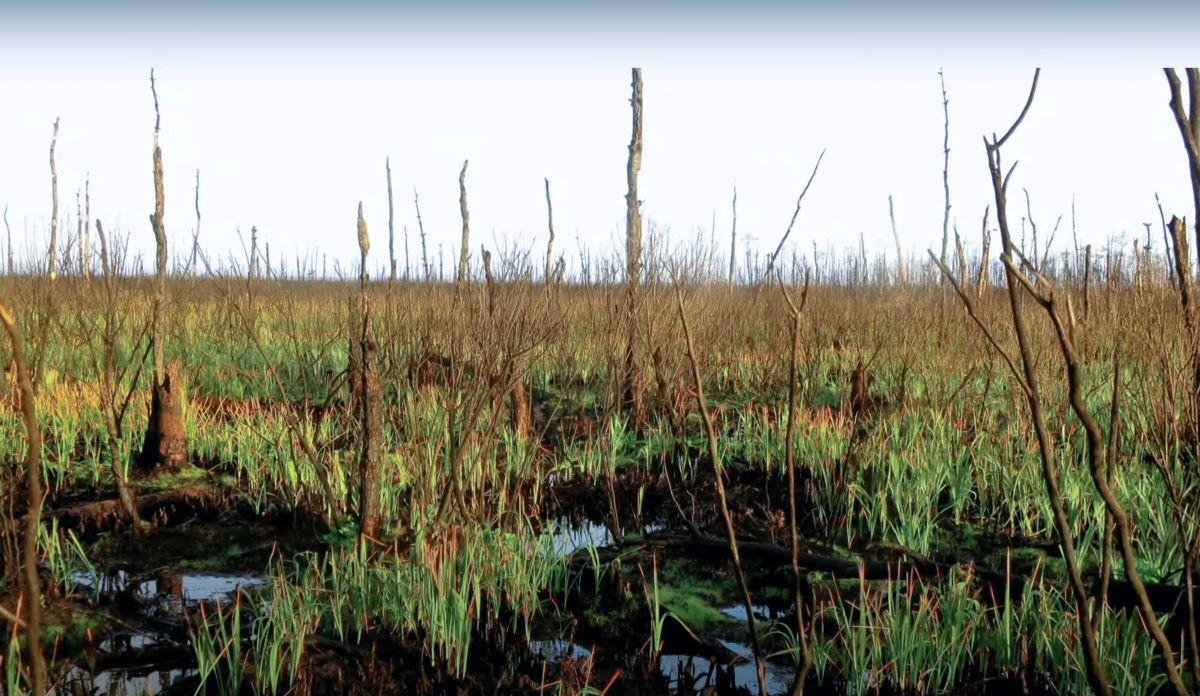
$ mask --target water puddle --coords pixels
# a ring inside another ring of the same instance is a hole
[[[564,555],[570,554],[579,549],[585,548],[590,545],[598,548],[614,544],[614,538],[606,525],[585,520],[581,522],[572,523],[564,520],[558,524],[554,537],[554,550]]]
[[[565,555],[590,545],[599,548],[614,544],[615,540],[608,526],[603,523],[586,520],[571,520],[563,518],[555,523],[554,550]],[[626,530],[627,535],[637,534],[644,536],[667,531],[667,523],[660,521],[652,521],[643,525],[640,529]]]
[[[587,648],[563,639],[532,640],[529,647],[537,655],[548,661],[558,662],[568,659],[579,661],[591,656],[591,651]]]
[[[720,612],[726,616],[738,622],[743,623],[747,622],[747,613],[744,605],[740,604],[736,604],[720,608]],[[765,605],[754,605],[754,617],[756,621],[771,621],[778,619],[778,612]]]
[[[146,672],[111,670],[92,674],[79,667],[72,667],[49,691],[50,696],[154,696],[158,694],[171,692],[173,687],[183,686],[183,682],[198,674],[197,669],[176,669]]]
[[[667,679],[672,694],[689,692],[700,694],[706,688],[717,688],[719,684],[747,689],[752,693],[757,693],[758,680],[752,651],[746,646],[737,642],[719,641],[727,648],[743,659],[732,665],[715,663],[706,658],[696,656],[671,654],[660,656],[660,670]],[[766,665],[766,683],[769,694],[786,694],[791,690],[795,669],[769,662]]]
[[[135,575],[124,570],[114,570],[99,576],[87,573],[78,573],[71,579],[80,589],[97,597],[114,597],[134,604],[137,608],[146,613],[179,614],[185,608],[204,602],[229,600],[239,589],[245,590],[268,583],[270,578],[261,574],[206,572],[180,572],[163,571]]]

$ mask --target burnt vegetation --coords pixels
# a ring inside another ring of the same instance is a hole
[[[729,236],[674,249],[642,216],[643,102],[654,95],[632,71],[624,256],[570,260],[556,250],[550,180],[530,184],[546,192],[546,247],[471,248],[466,159],[458,178],[462,241],[451,269],[429,251],[414,190],[420,256],[395,234],[391,159],[386,159],[388,245],[373,241],[362,202],[345,223],[360,252],[353,273],[332,277],[310,257],[284,262],[253,232],[244,258],[213,264],[201,240],[199,171],[190,232],[165,230],[158,88],[152,73],[154,206],[147,229],[111,230],[78,204],[74,224],[59,224],[56,120],[50,147],[51,213],[45,257],[14,260],[10,232],[0,290],[4,377],[0,390],[0,620],[7,629],[0,671],[7,693],[848,694],[1196,694],[1200,687],[1196,588],[1200,565],[1200,340],[1191,249],[1200,257],[1200,72],[1167,70],[1166,127],[1178,126],[1196,197],[1190,221],[1162,214],[1158,233],[1083,247],[1038,230],[1025,192],[1030,240],[1010,229],[1009,201],[1022,122],[1037,118],[1037,81],[1004,134],[987,133],[977,156],[993,187],[977,245],[951,230],[949,171],[941,248],[906,257],[890,196],[887,209],[897,257],[858,249],[800,252],[797,219],[825,154],[818,158],[771,253],[737,259],[736,190]],[[155,256],[149,268],[130,253],[130,235],[153,235]],[[941,85],[949,163],[950,100]]]

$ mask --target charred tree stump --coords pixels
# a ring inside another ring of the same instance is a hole
[[[150,413],[141,452],[138,458],[138,468],[145,472],[162,470],[177,471],[186,466],[188,453],[183,407],[184,400],[183,385],[180,376],[180,364],[177,359],[167,364],[162,382],[152,388]]]
[[[361,419],[360,486],[360,531],[363,536],[376,537],[379,525],[379,505],[381,490],[381,437],[382,423],[381,394],[379,376],[372,359],[375,346],[374,334],[365,315],[363,319],[365,326],[362,336],[359,381],[359,414]]]

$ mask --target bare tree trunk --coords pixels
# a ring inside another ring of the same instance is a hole
[[[897,279],[901,285],[907,285],[908,281],[904,261],[902,248],[895,221],[892,194],[888,196],[889,211],[889,217],[894,238],[897,258]]]
[[[91,262],[90,229],[91,225],[90,216],[90,175],[85,180],[84,198],[85,204],[84,211],[84,215],[82,227],[80,260],[81,266],[81,273],[85,279],[90,279],[91,275],[90,260]]]
[[[430,276],[430,269],[427,251],[427,242],[419,207],[419,197],[416,189],[414,186],[414,203],[418,225],[421,248],[421,252],[423,276],[423,281],[428,281]]]
[[[1171,237],[1170,230],[1168,226],[1158,193],[1156,191],[1155,195],[1156,205],[1159,213],[1165,251],[1165,260],[1167,268],[1167,273],[1173,288],[1177,288],[1175,274],[1174,276],[1175,263],[1173,256]]]
[[[731,289],[734,287],[736,278],[735,274],[736,268],[736,243],[737,221],[737,190],[735,185],[733,193],[730,253],[728,285]]]
[[[628,148],[626,209],[626,347],[620,396],[623,407],[627,409],[633,406],[635,401],[637,308],[639,303],[642,247],[642,221],[640,213],[641,202],[638,197],[637,181],[641,166],[643,139],[642,124],[643,102],[643,88],[641,68],[635,67],[632,71],[631,96],[632,126],[631,139]]]
[[[948,174],[948,167],[950,151],[949,144],[949,130],[948,99],[945,87],[943,72],[940,68],[938,72],[942,95],[944,116],[944,133],[943,148],[944,160],[943,169],[944,203],[943,232],[940,259],[943,264],[947,262],[949,234],[949,227],[951,207]]]
[[[392,181],[390,165],[390,158],[386,158],[385,161],[387,188],[388,206],[388,223],[389,245],[390,269],[389,282],[394,283],[397,278],[397,261],[394,248],[394,219],[393,196]]]
[[[968,273],[968,264],[960,236],[955,222],[953,229],[956,257],[959,269],[959,274],[960,282],[965,288],[969,282]]]
[[[55,152],[59,127],[59,121],[56,117],[53,128],[53,133],[49,156],[51,179],[52,207],[50,226],[50,235],[48,255],[48,276],[52,282],[57,276],[57,240],[58,218],[58,184],[55,160]]]
[[[544,178],[547,209],[548,235],[544,272],[544,283],[549,284],[552,279],[552,249],[555,236],[553,221],[551,197],[549,179]]]
[[[361,303],[356,303],[353,297],[348,297],[346,307],[346,332],[348,352],[348,360],[346,374],[347,401],[349,414],[359,414],[361,410],[360,400],[362,393],[361,387],[362,379],[361,330]]]
[[[1038,229],[1031,210],[1031,202],[1028,190],[1023,188],[1022,190],[1025,198],[1027,211],[1026,218],[1028,220],[1031,232],[1032,244],[1033,267],[1040,270],[1042,260],[1039,255],[1038,236]]]
[[[1188,158],[1193,195],[1195,236],[1198,258],[1200,258],[1200,69],[1187,67],[1186,72],[1188,83],[1188,105],[1186,113],[1182,100],[1180,80],[1173,68],[1164,68],[1171,92],[1170,106],[1181,134]]]
[[[7,219],[8,205],[6,204],[4,209],[3,220],[6,229],[7,243],[7,274],[12,276],[15,272],[15,257],[12,242],[12,237],[11,228]]]
[[[73,244],[78,244],[79,254],[79,274],[83,275],[83,255],[82,251],[83,223],[82,190],[77,189],[76,196],[76,232],[73,238],[69,240],[64,250],[64,265],[69,272],[70,254],[73,249]]]
[[[494,318],[496,309],[496,287],[492,273],[491,260],[491,253],[487,250],[485,246],[481,245],[481,257],[486,287],[488,304],[488,315]]]
[[[465,178],[468,164],[468,160],[464,160],[459,179],[460,197],[460,211],[462,222],[462,232],[459,263],[456,280],[460,284],[468,278],[469,270],[469,215],[465,183]]]
[[[979,269],[977,279],[977,290],[976,295],[978,299],[982,299],[987,290],[988,280],[988,271],[990,244],[991,236],[988,229],[987,224],[989,208],[985,206],[981,229],[982,246]]]
[[[177,470],[187,463],[187,446],[185,425],[183,415],[183,386],[180,376],[180,365],[177,360],[166,366],[164,355],[165,334],[162,323],[166,300],[166,280],[168,251],[164,223],[164,192],[162,155],[159,143],[160,119],[153,70],[150,78],[156,116],[153,146],[153,171],[155,195],[155,209],[150,218],[156,241],[156,273],[150,336],[153,356],[153,382],[150,412],[139,462],[140,469],[151,471],[160,469]]]
[[[366,537],[377,537],[380,513],[379,508],[381,485],[381,433],[382,423],[380,386],[378,373],[373,363],[375,341],[369,318],[369,306],[367,297],[369,236],[360,201],[358,208],[357,225],[360,254],[360,320],[359,329],[358,412],[361,428],[359,486],[360,533]]]
[[[260,277],[259,261],[258,242],[257,227],[252,225],[251,232],[251,255],[248,276],[251,283]]]
[[[1175,262],[1174,272],[1179,292],[1184,323],[1190,343],[1193,378],[1191,401],[1192,421],[1188,427],[1188,437],[1193,443],[1200,439],[1200,412],[1200,351],[1200,346],[1196,340],[1197,327],[1195,326],[1194,311],[1192,304],[1193,287],[1192,274],[1190,267],[1186,221],[1173,216],[1170,222]]]
[[[200,194],[200,172],[197,168],[195,178],[195,188],[194,205],[196,217],[196,224],[193,234],[191,254],[189,262],[189,270],[191,275],[195,276],[197,272],[197,268],[196,264],[199,251],[198,241],[201,227]]]
[[[1084,311],[1084,319],[1085,323],[1089,321],[1090,317],[1090,292],[1092,265],[1092,245],[1085,245],[1084,254],[1084,274],[1083,279]]]

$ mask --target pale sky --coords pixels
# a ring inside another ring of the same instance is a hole
[[[940,244],[942,214],[942,108],[937,71],[943,67],[950,101],[952,215],[969,244],[977,246],[981,211],[992,200],[981,136],[1007,128],[1023,104],[1034,66],[1044,67],[1037,98],[1022,128],[1005,149],[1006,162],[1021,161],[1010,188],[1010,219],[1019,223],[1029,189],[1035,218],[1044,231],[1065,215],[1058,239],[1067,244],[1072,195],[1081,241],[1100,243],[1111,234],[1144,234],[1142,222],[1158,222],[1153,193],[1160,192],[1167,214],[1192,215],[1186,158],[1170,111],[1162,65],[1196,63],[1196,55],[1165,53],[1164,47],[1189,46],[1198,11],[1172,2],[1131,9],[1111,2],[1076,12],[1019,2],[997,19],[934,2],[904,13],[890,5],[853,2],[836,11],[773,4],[660,6],[633,24],[635,4],[588,5],[560,14],[551,3],[514,5],[511,11],[470,4],[380,7],[361,1],[338,11],[300,4],[287,13],[262,5],[168,11],[146,3],[126,3],[100,14],[86,6],[56,5],[56,15],[32,5],[0,8],[0,207],[6,204],[18,254],[45,243],[50,207],[48,149],[53,121],[61,117],[57,154],[61,219],[74,218],[76,192],[91,175],[92,217],[131,235],[136,248],[150,250],[152,102],[147,74],[155,67],[162,113],[167,232],[178,253],[190,246],[195,170],[201,170],[202,243],[213,258],[242,253],[234,230],[256,226],[276,256],[318,249],[348,266],[356,256],[354,212],[361,199],[371,229],[373,266],[386,264],[387,206],[383,161],[392,158],[398,256],[403,267],[401,230],[408,225],[414,269],[419,258],[412,190],[418,188],[432,255],[443,242],[448,265],[460,234],[457,175],[465,158],[474,249],[511,241],[543,254],[546,232],[543,176],[551,180],[558,248],[574,261],[577,236],[597,254],[616,254],[622,247],[631,65],[644,68],[645,146],[640,184],[645,216],[681,242],[716,222],[718,247],[727,249],[732,189],[738,187],[738,238],[769,251],[780,238],[820,151],[828,151],[792,233],[798,249],[857,246],[858,235],[892,255],[887,199],[892,194],[902,241],[912,251]]]

